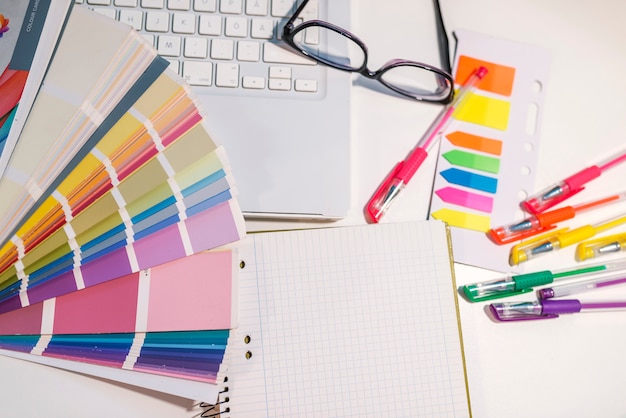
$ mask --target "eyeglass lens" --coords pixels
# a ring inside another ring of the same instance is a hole
[[[304,27],[296,28],[297,32],[293,38],[295,45],[307,54],[328,65],[348,71],[357,71],[363,73],[366,65],[366,53],[357,42],[330,28],[318,25],[312,25]],[[410,62],[403,62],[392,66],[386,67],[375,77],[388,87],[400,93],[414,97],[421,97],[436,100],[445,99],[450,93],[450,83],[439,74],[426,68],[417,66]],[[371,78],[371,74],[366,74]]]

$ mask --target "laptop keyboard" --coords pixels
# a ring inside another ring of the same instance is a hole
[[[119,21],[129,24],[142,34],[187,82],[204,92],[248,96],[253,95],[273,97],[316,96],[323,94],[323,72],[320,66],[298,54],[288,51],[280,40],[280,33],[284,24],[294,11],[294,0],[76,0],[76,4],[83,4],[96,11]],[[312,0],[300,16],[307,20],[318,18],[319,0]],[[310,38],[309,43],[315,44],[318,40]]]

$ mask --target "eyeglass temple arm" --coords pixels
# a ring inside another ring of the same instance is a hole
[[[302,2],[295,11],[294,13],[287,22],[284,27],[292,26],[295,21],[305,7],[309,1],[310,0],[303,0]]]
[[[443,20],[440,7],[439,0],[433,0],[436,23],[437,33],[437,37],[440,59],[442,68],[447,72],[451,74],[452,71],[450,61],[449,41]]]

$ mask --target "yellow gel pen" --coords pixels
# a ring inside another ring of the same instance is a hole
[[[622,251],[626,251],[626,233],[621,233],[603,237],[593,240],[583,242],[578,245],[576,251],[576,258],[580,261],[605,255],[614,254]]]
[[[622,224],[626,222],[626,213],[619,216],[594,225],[587,225],[571,230],[565,228],[546,234],[537,237],[533,239],[522,242],[512,247],[509,262],[512,265],[516,265],[541,255],[553,252],[562,248],[585,241],[599,233]]]

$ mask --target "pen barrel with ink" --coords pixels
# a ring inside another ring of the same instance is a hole
[[[626,150],[622,150],[609,158],[595,165],[588,167],[545,189],[529,197],[522,202],[522,207],[529,212],[535,214],[540,213],[556,205],[573,196],[583,190],[585,184],[601,176],[603,172],[625,161],[626,161]]]
[[[583,190],[583,185],[592,180],[600,176],[602,172],[596,165],[585,169],[580,172],[575,174],[560,182],[549,187],[530,197],[523,202],[524,208],[531,213],[540,213],[560,203]]]
[[[625,271],[607,275],[602,275],[593,279],[578,282],[570,283],[539,289],[537,293],[540,299],[548,299],[562,297],[571,295],[609,287],[613,286],[626,284],[626,271]]]
[[[579,278],[584,277],[593,276],[610,272],[623,271],[626,275],[626,259],[608,263],[598,263],[572,269],[570,268],[562,270],[545,270],[516,275],[509,275],[499,278],[486,281],[473,283],[464,285],[460,289],[469,301],[474,302],[486,301],[520,294],[530,292],[536,287],[553,283],[556,280],[561,280],[575,277]]]
[[[458,93],[451,103],[444,108],[405,160],[397,164],[376,190],[366,206],[366,212],[370,221],[378,222],[390,207],[427,157],[430,148],[436,141],[440,133],[444,131],[455,115],[467,101],[470,92],[475,88],[477,83],[487,74],[487,69],[479,66],[469,77],[466,83],[460,88]]]

